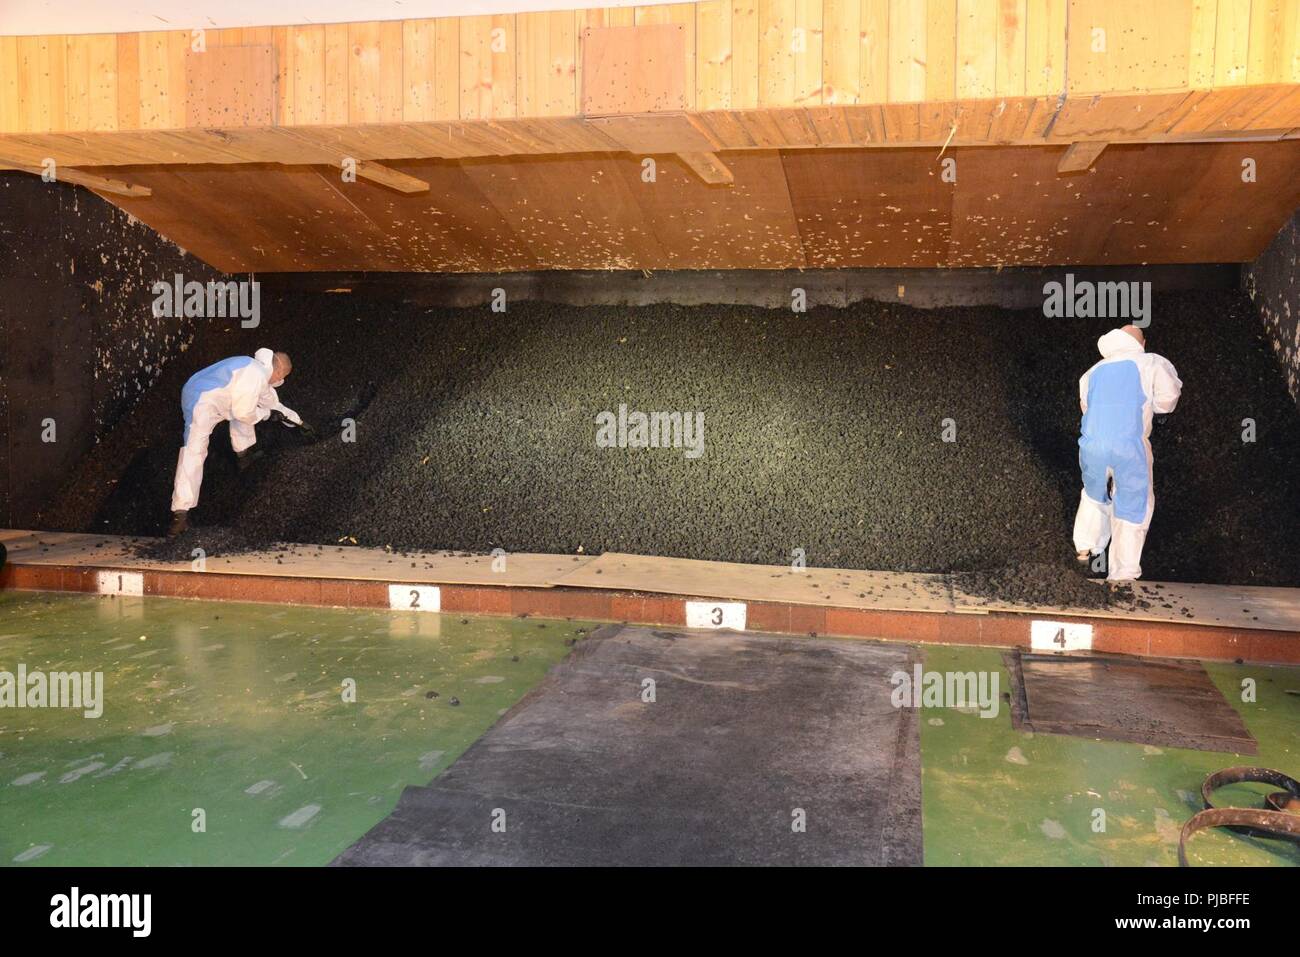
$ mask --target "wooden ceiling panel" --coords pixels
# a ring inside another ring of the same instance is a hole
[[[794,211],[809,268],[873,267],[931,267],[945,264],[949,245],[953,185],[943,182],[935,150],[813,150],[783,152],[783,163]]]
[[[734,185],[706,185],[673,156],[656,157],[656,180],[645,182],[642,158],[617,154],[463,160],[401,160],[384,165],[430,184],[428,193],[404,194],[364,180],[346,184],[331,166],[213,166],[98,168],[91,170],[153,189],[151,198],[105,197],[218,268],[230,271],[421,271],[482,272],[545,269],[690,269],[900,267],[1210,262],[1248,261],[1258,254],[1300,202],[1300,141],[1170,145],[1110,145],[1086,173],[1058,174],[1065,146],[949,149],[957,183],[948,183],[937,149],[744,151],[719,154],[734,176]],[[1253,160],[1256,182],[1242,181],[1245,160]]]

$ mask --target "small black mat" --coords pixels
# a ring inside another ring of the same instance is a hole
[[[1041,654],[1016,651],[1005,656],[1012,679],[1012,714],[1014,727],[1023,730],[1192,749],[1254,755],[1258,752],[1255,739],[1197,661],[1089,654]]]
[[[637,865],[802,864],[915,865],[923,863],[918,711],[890,705],[891,674],[912,671],[917,652],[904,646],[715,632],[703,634],[614,625],[577,646],[539,685],[429,786],[406,788],[392,814],[341,855],[335,865]],[[642,681],[655,680],[655,703],[641,701]],[[796,807],[806,814],[806,832],[792,829]],[[504,812],[505,832],[492,830],[493,815]]]

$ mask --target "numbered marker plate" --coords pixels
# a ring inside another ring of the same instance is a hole
[[[403,584],[389,584],[389,600],[391,609],[424,612],[440,612],[440,588],[436,586],[422,586]]]
[[[97,591],[101,594],[135,596],[143,596],[143,574],[138,572],[101,571],[97,575]]]
[[[1087,651],[1092,650],[1093,626],[1086,624],[1033,620],[1031,624],[1031,648],[1037,651]]]
[[[746,604],[738,602],[719,602],[687,601],[686,606],[686,624],[688,628],[711,629],[723,629],[746,630]]]

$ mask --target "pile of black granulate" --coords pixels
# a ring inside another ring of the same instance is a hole
[[[323,434],[317,441],[273,423],[257,428],[265,459],[239,474],[223,426],[213,435],[200,504],[190,519],[215,551],[286,541],[341,547],[354,543],[395,549],[577,553],[609,551],[787,565],[799,548],[809,566],[976,574],[968,589],[1045,604],[1077,604],[1104,588],[1081,580],[1069,538],[1079,494],[1077,378],[1099,358],[1094,342],[1115,323],[984,308],[916,309],[877,302],[804,313],[731,306],[614,308],[515,303],[502,315],[484,308],[439,310],[374,298],[298,294],[265,298],[258,330],[207,327],[117,428],[85,457],[42,518],[41,528],[152,536],[164,531],[181,427],[179,396],[184,379],[207,363],[266,346],[290,352],[295,370],[279,394]],[[1154,433],[1156,511],[1142,561],[1146,580],[1300,586],[1300,416],[1250,302],[1238,293],[1156,294],[1148,345],[1174,362],[1185,384],[1182,403]],[[704,413],[704,453],[695,459],[674,448],[600,448],[595,441],[597,415],[628,410]],[[158,552],[185,560],[194,546],[186,539]],[[1256,442],[1242,442],[1244,418],[1255,420]],[[355,442],[342,441],[347,420],[355,424]]]
[[[1109,583],[1088,577],[1081,567],[1073,567],[1063,564],[1028,563],[984,570],[954,573],[949,577],[952,585],[969,595],[987,599],[983,604],[1010,603],[1036,607],[1061,607],[1095,609],[1145,610],[1151,607],[1151,602],[1136,595],[1131,585],[1124,583]]]

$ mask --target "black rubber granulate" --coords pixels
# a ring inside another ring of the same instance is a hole
[[[1049,604],[1110,600],[1075,564],[1070,534],[1079,492],[1077,379],[1098,357],[1095,339],[1117,321],[1044,318],[1040,313],[969,307],[927,311],[873,303],[799,314],[748,307],[570,307],[521,302],[502,315],[483,309],[437,310],[375,299],[299,294],[267,303],[256,331],[208,327],[112,434],[89,453],[42,519],[42,528],[156,536],[164,530],[181,431],[179,388],[190,374],[216,359],[266,346],[290,352],[295,368],[280,397],[320,431],[316,441],[274,423],[258,426],[264,459],[238,474],[224,425],[213,436],[193,532],[151,551],[155,557],[190,559],[196,547],[218,562],[222,553],[273,542],[390,546],[396,560],[412,550],[507,551],[596,554],[609,551],[789,565],[799,548],[808,566],[966,573],[961,583],[977,593]],[[1142,562],[1147,580],[1300,586],[1300,417],[1250,303],[1239,293],[1156,295],[1148,346],[1173,361],[1185,384],[1180,406],[1153,434],[1157,506]],[[597,448],[596,416],[628,410],[704,413],[704,454],[692,461],[681,448]],[[1255,422],[1256,442],[1241,440],[1246,418]],[[341,441],[346,419],[355,423],[355,443]],[[944,425],[956,426],[956,442],[943,442]]]

